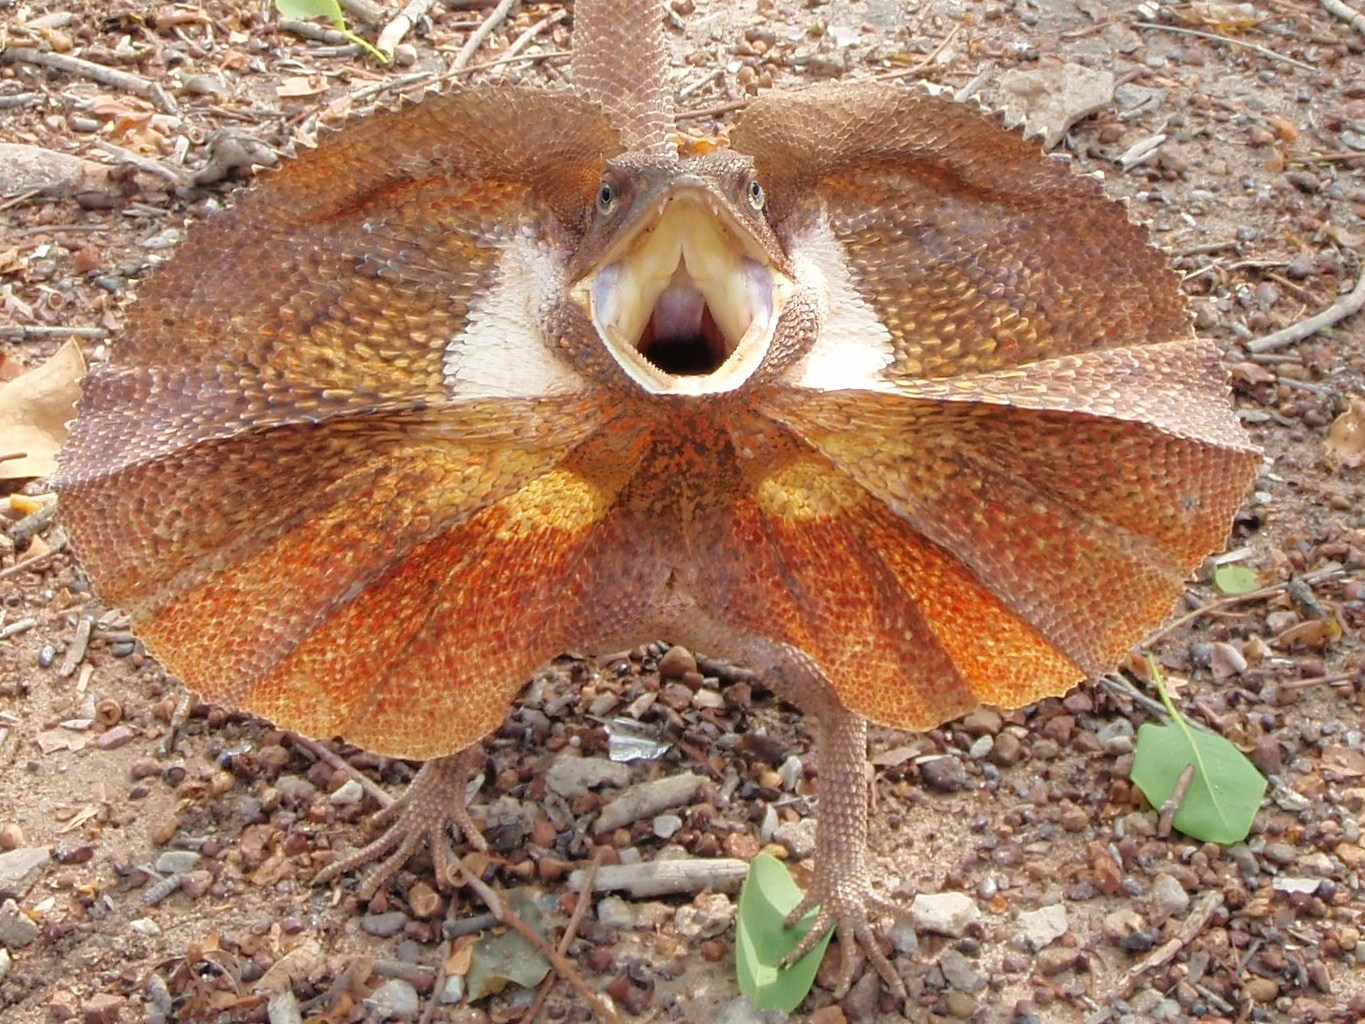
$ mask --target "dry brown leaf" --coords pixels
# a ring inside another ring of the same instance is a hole
[[[75,405],[80,395],[80,381],[85,372],[85,364],[78,345],[69,340],[44,364],[0,386],[0,461],[0,479],[18,479],[47,476],[56,470],[56,455],[66,437],[66,424],[75,416]]]
[[[277,95],[281,98],[304,98],[317,95],[327,90],[326,82],[319,76],[294,76],[284,79],[276,89]]]
[[[1348,409],[1334,420],[1324,441],[1324,446],[1329,462],[1339,468],[1358,468],[1365,460],[1365,398],[1355,395],[1350,397]]]

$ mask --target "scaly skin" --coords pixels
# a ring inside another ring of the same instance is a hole
[[[641,0],[579,1],[583,25],[607,25],[573,65],[587,96],[511,87],[465,89],[357,122],[284,167],[187,241],[147,283],[109,362],[92,367],[58,481],[69,536],[103,598],[127,608],[148,648],[195,691],[312,735],[339,735],[381,754],[429,760],[381,840],[327,870],[326,878],[387,854],[367,894],[417,845],[429,844],[443,876],[450,824],[478,843],[462,799],[468,761],[534,668],[568,648],[613,649],[661,638],[747,663],[819,722],[820,802],[813,901],[840,932],[846,989],[858,945],[893,989],[904,991],[873,937],[868,867],[864,719],[906,729],[929,728],[985,702],[1018,707],[1105,671],[1172,606],[1189,571],[1218,544],[1259,459],[1230,410],[1216,349],[1192,335],[1176,276],[1102,191],[972,109],[882,85],[843,86],[758,98],[734,125],[731,151],[684,161],[670,147],[658,8]],[[662,336],[686,350],[676,365],[656,344]],[[637,73],[623,88],[613,56]]]

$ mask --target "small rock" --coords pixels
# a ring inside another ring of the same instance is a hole
[[[1019,937],[1029,951],[1035,952],[1044,948],[1066,933],[1069,926],[1065,907],[1059,903],[1035,910],[1020,913],[1018,917]]]
[[[992,708],[980,706],[964,717],[959,723],[959,727],[972,736],[993,735],[999,733],[1003,725],[1003,719],[999,712]]]
[[[360,922],[361,927],[367,934],[382,938],[392,937],[403,930],[408,920],[407,915],[400,911],[388,911],[383,913],[363,915]]]
[[[984,975],[978,971],[967,957],[956,949],[947,949],[939,960],[938,966],[948,984],[961,993],[976,993],[986,986],[987,981]]]
[[[674,924],[680,937],[689,942],[699,942],[719,936],[728,930],[736,914],[737,907],[725,894],[713,893],[702,893],[695,896],[691,904],[679,907],[674,915]]]
[[[798,783],[804,775],[804,765],[800,758],[793,754],[789,754],[778,768],[778,773],[782,787],[785,791],[794,792]]]
[[[1294,846],[1284,842],[1272,842],[1265,845],[1262,855],[1269,863],[1279,866],[1285,866],[1294,862],[1296,854]]]
[[[675,645],[668,650],[658,662],[657,668],[660,676],[665,679],[681,679],[685,674],[697,671],[697,663],[694,655],[684,647]]]
[[[355,779],[349,779],[329,795],[328,800],[333,806],[350,806],[360,803],[364,796],[364,790],[361,784]]]
[[[956,792],[966,788],[968,784],[965,768],[959,759],[951,755],[930,758],[920,763],[919,768],[924,784],[934,791],[946,793]]]
[[[606,786],[617,788],[625,787],[630,782],[630,770],[628,765],[611,761],[604,758],[586,758],[565,754],[558,757],[546,771],[545,780],[550,790],[562,797],[572,799],[586,795],[590,789]]]
[[[0,898],[22,898],[32,886],[49,860],[49,852],[46,848],[36,847],[22,847],[0,854]]]
[[[980,912],[974,900],[965,894],[957,892],[945,892],[934,894],[920,894],[915,897],[910,908],[911,919],[917,929],[958,938],[962,937],[968,927],[980,920]]]
[[[1075,949],[1053,946],[1040,951],[1036,957],[1035,964],[1038,971],[1047,977],[1051,977],[1070,969],[1076,962],[1078,954]]]
[[[0,945],[13,949],[25,947],[31,943],[39,936],[39,926],[22,911],[13,899],[7,899],[0,907]]]
[[[180,891],[192,899],[200,898],[206,894],[213,885],[214,877],[211,872],[204,870],[191,870],[180,874]]]
[[[1183,915],[1188,909],[1190,902],[1189,896],[1178,880],[1169,874],[1162,874],[1153,883],[1151,894],[1154,910],[1160,919]]]
[[[99,993],[85,1000],[81,1005],[81,1013],[83,1024],[117,1024],[120,1018],[121,1012],[127,1001],[122,997],[109,993]]]
[[[1102,923],[1102,932],[1107,939],[1113,943],[1118,944],[1132,935],[1142,931],[1147,925],[1142,915],[1130,908],[1124,907],[1116,910],[1106,915]]]
[[[681,817],[675,814],[664,814],[654,818],[652,825],[653,832],[656,837],[666,840],[670,838],[680,830],[683,824]]]
[[[381,1020],[411,1020],[416,1018],[420,1008],[418,995],[412,983],[402,979],[394,978],[386,981],[376,989],[364,1001],[366,1006],[375,1012]]]
[[[1007,767],[1016,764],[1022,758],[1022,740],[1013,732],[1006,730],[996,735],[990,757],[991,761],[1003,767]]]
[[[706,779],[692,772],[684,772],[675,776],[669,776],[634,786],[603,807],[592,829],[597,833],[608,832],[641,818],[653,816],[661,812],[689,803]]]
[[[622,898],[614,896],[607,896],[598,901],[597,908],[598,923],[605,927],[620,930],[628,930],[634,928],[635,920],[630,904]]]
[[[1042,134],[1047,150],[1057,145],[1070,127],[1083,118],[1111,106],[1114,96],[1115,78],[1112,73],[1076,64],[1058,64],[1027,71],[1008,71],[999,78],[1001,105],[1008,123],[1024,122],[1029,134]]]
[[[1260,977],[1254,977],[1247,980],[1244,986],[1244,992],[1255,1002],[1265,1004],[1273,1001],[1279,996],[1279,985],[1271,979]]]
[[[969,994],[953,989],[945,994],[944,1001],[950,1015],[955,1018],[965,1020],[973,1016],[977,1007],[977,1001],[975,997]]]
[[[180,874],[192,869],[199,863],[201,856],[198,852],[185,850],[169,850],[162,853],[157,859],[154,865],[156,871],[163,874],[172,875]]]
[[[150,918],[143,917],[132,920],[128,926],[130,931],[138,935],[149,938],[159,936],[162,930],[156,922]]]
[[[772,839],[782,845],[794,860],[800,860],[811,856],[815,850],[816,819],[805,818],[794,822],[785,822],[777,826],[773,833]]]
[[[112,750],[121,747],[136,737],[137,732],[126,724],[119,724],[100,734],[96,740],[96,746],[102,750]]]

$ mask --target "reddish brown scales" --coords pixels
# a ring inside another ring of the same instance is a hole
[[[564,649],[675,639],[750,661],[821,720],[821,827],[815,897],[865,945],[868,878],[862,855],[861,716],[901,727],[929,727],[982,701],[1018,706],[1104,670],[1170,609],[1186,575],[1222,536],[1258,459],[1229,409],[1215,350],[1191,335],[1176,277],[1102,191],[976,112],[940,99],[870,85],[759,99],[736,123],[733,145],[753,159],[677,162],[660,141],[659,75],[605,101],[635,154],[612,165],[639,217],[652,218],[683,190],[723,227],[687,243],[747,275],[734,302],[777,311],[753,373],[695,393],[651,392],[621,370],[621,338],[599,335],[590,308],[612,309],[621,228],[598,200],[604,166],[624,148],[597,103],[525,89],[464,90],[359,123],[305,154],[191,238],[147,284],[111,362],[93,369],[62,467],[63,510],[74,543],[103,596],[130,609],[150,648],[193,688],[309,733],[340,733],[380,753],[428,758],[454,754],[497,726],[526,674]],[[620,31],[574,66],[598,95],[618,81],[601,59],[627,44]]]

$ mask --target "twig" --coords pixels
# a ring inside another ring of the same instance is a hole
[[[1279,689],[1283,691],[1296,691],[1321,685],[1326,686],[1341,686],[1353,684],[1362,680],[1361,673],[1357,672],[1313,677],[1294,680],[1279,684]]]
[[[0,571],[0,580],[8,579],[30,569],[41,567],[51,560],[65,545],[61,543],[55,543],[46,552],[36,555]]]
[[[518,915],[508,907],[494,890],[473,873],[465,869],[462,863],[456,862],[464,884],[470,887],[498,918],[501,923],[513,929],[529,943],[566,979],[599,1019],[614,1024],[622,1024],[618,1015],[591,990],[572,964],[555,950]]]
[[[1144,638],[1143,642],[1144,646],[1149,646],[1179,628],[1207,614],[1213,613],[1236,605],[1277,595],[1287,590],[1290,585],[1289,581],[1274,584],[1241,594],[1235,594],[1217,599],[1177,617]],[[1311,584],[1327,581],[1339,575],[1339,570],[1329,569],[1312,573],[1303,577],[1304,582]]]
[[[1300,322],[1247,343],[1247,350],[1254,353],[1261,353],[1282,348],[1304,339],[1358,312],[1365,307],[1365,269],[1362,269],[1354,288],[1346,295],[1322,312]]]
[[[441,995],[447,980],[446,964],[451,954],[455,938],[449,927],[456,919],[457,900],[451,899],[447,907],[445,921],[442,929],[445,939],[437,966],[430,997],[417,1024],[432,1024],[441,1002]]]
[[[698,119],[715,116],[741,109],[750,102],[746,99],[741,99],[723,103],[710,107],[687,111],[683,111],[676,114],[675,121],[680,122],[685,120]]]
[[[93,144],[100,150],[146,172],[159,176],[177,186],[185,184],[189,176],[186,170],[141,155],[103,139],[96,139]]]
[[[1186,765],[1180,774],[1170,797],[1161,807],[1156,832],[1157,838],[1166,839],[1170,834],[1174,817],[1178,812],[1188,792],[1193,780],[1195,772],[1194,763]]]
[[[912,76],[921,72],[931,66],[941,53],[956,37],[962,29],[962,23],[958,23],[930,53],[915,65],[908,67],[880,73],[872,76],[873,80],[885,81]]]
[[[497,26],[505,19],[518,0],[501,0],[479,27],[474,31],[451,63],[449,70],[453,72],[464,69],[477,51]]]
[[[360,22],[367,25],[377,25],[382,22],[384,15],[382,8],[368,0],[338,0],[339,6],[352,15]]]
[[[703,77],[679,89],[674,98],[680,102],[711,83],[721,79],[725,72],[724,67],[718,67]]]
[[[1130,27],[1135,29],[1160,31],[1191,36],[1250,50],[1271,59],[1283,62],[1303,70],[1312,72],[1316,69],[1310,65],[1255,44],[1238,39],[1197,30],[1151,22],[1131,22]]]
[[[72,337],[99,339],[107,338],[110,332],[106,328],[71,326],[38,326],[0,326],[0,340],[9,341],[20,341]]]
[[[584,873],[583,881],[578,890],[576,904],[556,949],[561,956],[566,955],[590,903],[597,870],[601,864],[606,848],[602,846],[597,846],[589,866]],[[533,1024],[543,1005],[554,986],[557,974],[552,972],[542,982],[531,1005],[522,1018],[522,1024]]]
[[[400,13],[382,29],[375,46],[388,57],[392,57],[396,48],[418,21],[425,17],[436,0],[411,0]]]
[[[440,76],[440,80],[463,77],[493,68],[516,63],[533,63],[549,59],[570,57],[571,52],[567,50],[554,50],[531,54],[521,54],[509,57],[504,57],[478,64],[464,67],[449,71]]]
[[[1365,14],[1356,11],[1340,0],[1319,0],[1322,6],[1331,13],[1349,24],[1359,32],[1365,35]]]
[[[84,59],[28,47],[10,47],[0,51],[0,63],[17,61],[49,68],[84,77],[103,85],[125,91],[149,100],[165,113],[172,114],[177,112],[176,104],[160,84],[142,76],[104,66]]]
[[[359,783],[366,793],[376,800],[381,809],[390,806],[394,799],[367,776],[322,743],[297,734],[290,734],[293,745],[332,767],[346,772]]]
[[[546,29],[565,19],[568,13],[566,8],[560,8],[531,26],[521,33],[506,50],[503,56],[504,59],[511,58],[518,54]]]

